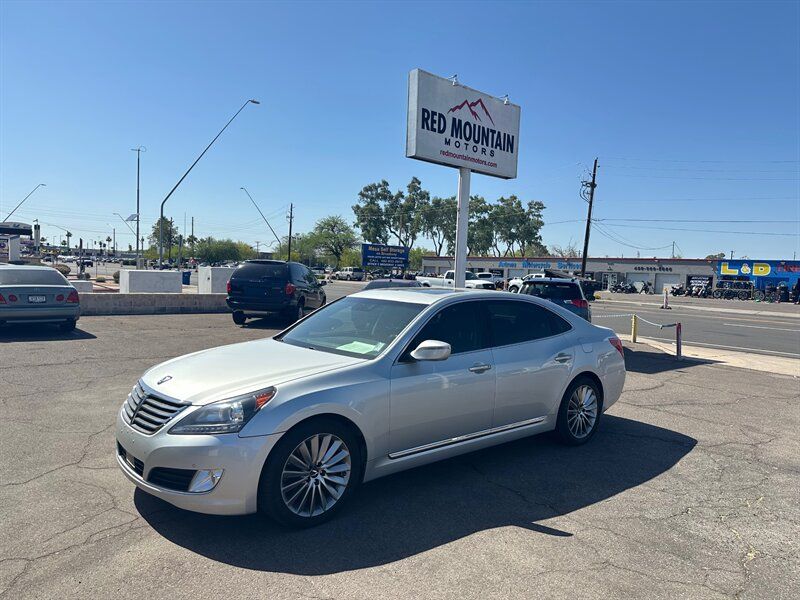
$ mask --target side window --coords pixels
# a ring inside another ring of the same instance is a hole
[[[308,284],[313,287],[316,287],[318,283],[316,276],[309,268],[303,267],[304,272],[304,276]]]
[[[409,353],[425,340],[436,340],[446,342],[451,345],[451,354],[457,354],[482,349],[488,347],[484,325],[486,320],[480,317],[482,312],[478,302],[462,302],[444,308],[431,318],[410,344],[408,351]]]
[[[294,263],[290,263],[289,268],[290,266],[290,277],[292,281],[296,283],[300,282],[304,279],[304,275],[302,271],[302,265]]]
[[[564,321],[560,317],[545,309],[535,304],[522,301],[492,301],[486,304],[489,315],[489,324],[493,337],[493,346],[502,346],[531,341],[555,335],[569,329],[569,325],[565,321],[554,330],[554,318]]]
[[[568,331],[572,328],[570,324],[564,319],[551,311],[547,311],[549,320],[552,332],[552,335],[558,335],[564,333]]]

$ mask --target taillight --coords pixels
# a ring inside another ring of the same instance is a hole
[[[575,299],[571,300],[571,302],[576,307],[584,309],[588,308],[588,301],[584,299]]]
[[[77,291],[73,290],[69,294],[66,299],[67,304],[68,303],[79,303],[79,296]]]
[[[16,302],[18,301],[18,297],[16,295],[12,294],[10,294],[8,298],[8,301],[11,302]]]
[[[231,292],[232,288],[231,283],[229,279],[226,286],[227,294],[231,294]]]
[[[609,342],[620,354],[624,359],[624,351],[622,343],[620,339],[616,337],[610,337],[608,340]]]
[[[296,290],[296,286],[292,283],[288,281],[285,287],[285,294],[286,296],[290,296],[294,294]]]
[[[3,295],[1,293],[0,295],[0,304],[5,304],[7,303]]]
[[[56,301],[60,302],[64,301],[64,295],[62,294],[58,294],[56,297]]]

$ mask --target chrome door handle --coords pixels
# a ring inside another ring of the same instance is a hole
[[[488,364],[478,363],[469,368],[469,371],[475,373],[482,373],[493,368]]]
[[[560,353],[556,355],[554,359],[556,362],[563,363],[569,362],[572,358],[572,356],[568,354],[564,353]]]

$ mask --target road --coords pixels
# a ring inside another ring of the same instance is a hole
[[[607,303],[600,301],[592,303],[593,322],[599,325],[610,327],[621,333],[630,333],[631,325],[630,313],[634,313],[651,322],[665,324],[681,321],[684,344],[796,358],[800,358],[800,319],[788,312],[765,309],[759,315],[751,315],[733,311],[756,310],[759,306],[753,303],[731,302],[722,305],[723,309],[729,308],[730,312],[698,310],[694,308],[718,308],[698,299],[692,305],[673,303],[671,310],[663,310],[651,305],[643,306],[635,301]],[[675,341],[675,328],[661,329],[640,321],[639,335],[663,341]],[[788,309],[796,313],[800,312],[800,307],[789,305]]]
[[[115,465],[113,423],[125,395],[143,371],[157,362],[205,348],[273,335],[266,321],[238,329],[226,314],[82,318],[77,331],[67,335],[49,327],[0,331],[0,537],[0,597],[9,599],[118,598],[435,598],[496,599],[521,598],[790,598],[800,585],[800,507],[797,503],[797,474],[800,470],[799,412],[785,410],[800,401],[796,380],[776,375],[672,360],[642,345],[627,346],[628,381],[622,399],[605,415],[597,436],[585,447],[566,449],[546,434],[388,477],[365,485],[349,508],[330,523],[307,531],[287,530],[259,517],[213,517],[183,512],[133,489]]]

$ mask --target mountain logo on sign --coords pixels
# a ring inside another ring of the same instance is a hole
[[[463,102],[449,109],[447,114],[455,112],[467,107],[473,118],[478,121],[482,121],[478,113],[473,109],[477,106],[481,106],[480,107],[493,125],[494,125],[493,119],[489,112],[480,98],[472,103],[465,99]]]

